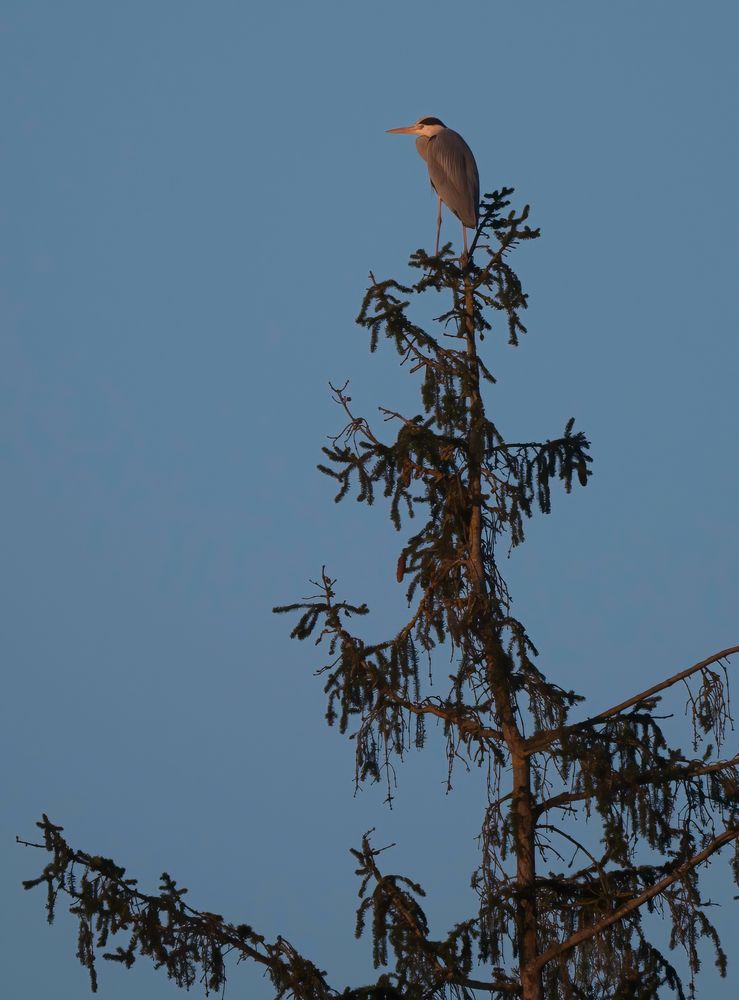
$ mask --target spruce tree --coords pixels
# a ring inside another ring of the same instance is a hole
[[[420,413],[381,410],[383,434],[354,409],[346,385],[331,387],[344,424],[326,449],[320,470],[335,481],[337,502],[350,495],[369,505],[382,492],[395,528],[405,533],[396,568],[410,610],[398,634],[369,643],[356,633],[357,621],[369,608],[344,598],[324,568],[312,599],[274,609],[298,617],[291,636],[317,642],[329,721],[354,738],[357,784],[385,780],[410,749],[426,746],[428,716],[440,722],[451,768],[460,756],[477,766],[489,792],[480,830],[480,860],[472,879],[478,901],[472,914],[440,938],[431,938],[416,873],[390,874],[369,832],[353,851],[360,888],[355,930],[370,937],[377,977],[362,985],[330,985],[326,975],[282,936],[270,942],[249,924],[235,924],[186,904],[183,889],[165,872],[158,892],[145,892],[115,861],[74,849],[45,815],[39,823],[49,863],[25,888],[46,885],[49,922],[62,893],[79,925],[77,955],[97,989],[96,954],[130,967],[138,956],[149,957],[181,987],[203,982],[206,992],[224,987],[227,955],[252,960],[269,974],[276,996],[300,1000],[468,997],[475,991],[497,998],[592,1000],[694,996],[702,944],[712,949],[722,976],[727,962],[700,891],[701,866],[723,847],[733,845],[737,879],[737,757],[722,750],[731,727],[725,659],[739,647],[723,650],[593,715],[584,710],[582,695],[564,689],[537,667],[535,646],[513,610],[498,554],[523,542],[527,518],[550,510],[552,487],[586,486],[591,473],[589,441],[570,419],[560,435],[540,441],[509,440],[485,410],[485,388],[494,382],[489,344],[518,344],[528,298],[509,260],[517,245],[540,235],[528,223],[528,209],[511,210],[512,188],[488,194],[469,258],[456,259],[448,243],[436,257],[419,250],[409,260],[418,280],[410,284],[372,277],[358,317],[373,352],[388,343],[420,385]],[[691,753],[669,745],[662,728],[661,697],[675,695],[686,685],[693,736]],[[684,948],[689,976],[686,984],[669,958],[651,939],[644,911],[660,913],[670,928],[669,946]],[[443,311],[431,332],[414,322],[414,306],[422,295],[441,299]],[[441,655],[453,668],[443,688],[431,684],[429,666]],[[598,838],[583,833],[584,817],[598,824]]]

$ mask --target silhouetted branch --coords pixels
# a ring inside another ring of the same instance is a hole
[[[105,960],[120,962],[130,969],[138,955],[152,958],[157,968],[164,967],[175,984],[188,988],[194,984],[198,972],[207,992],[221,989],[226,981],[225,957],[233,952],[241,959],[250,959],[266,969],[280,998],[288,995],[299,1000],[326,1000],[332,993],[316,966],[302,956],[281,936],[271,943],[246,924],[230,924],[218,914],[196,910],[183,901],[187,889],[179,888],[167,873],[163,873],[160,894],[146,894],[136,888],[137,880],[125,877],[125,869],[108,859],[72,849],[62,837],[63,828],[54,824],[45,815],[37,825],[44,833],[44,844],[20,843],[48,851],[53,855],[40,876],[23,882],[25,890],[47,883],[47,919],[53,923],[58,895],[62,892],[71,898],[70,912],[78,918],[79,930],[77,957],[88,971],[93,992],[97,991],[96,952],[106,946],[110,938],[120,934],[128,934],[128,945],[102,954]]]

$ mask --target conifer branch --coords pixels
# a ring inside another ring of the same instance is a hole
[[[424,990],[423,997],[429,999],[445,986],[452,986],[513,994],[520,994],[520,985],[509,978],[488,982],[469,978],[466,968],[472,959],[468,951],[459,959],[451,945],[456,937],[455,931],[469,930],[469,925],[456,928],[445,942],[429,940],[425,915],[410,893],[425,895],[421,886],[404,876],[383,874],[374,859],[385,849],[372,849],[369,839],[372,830],[363,837],[361,850],[352,849],[351,854],[361,863],[356,873],[362,877],[359,894],[363,901],[357,913],[357,937],[363,931],[365,913],[372,909],[374,916],[375,947],[380,941],[381,947],[375,954],[375,961],[384,964],[387,957],[384,947],[385,936],[390,936],[403,970],[397,985],[402,986],[406,971],[422,976],[424,971],[415,964],[405,971],[404,954],[411,947],[404,934],[393,933],[392,912],[396,914],[400,925],[423,954],[430,965],[431,981]],[[371,895],[365,896],[370,878],[375,882],[375,889]]]
[[[89,974],[93,993],[97,991],[96,951],[106,946],[110,937],[123,933],[130,935],[127,946],[103,954],[104,959],[121,963],[130,969],[138,955],[152,958],[157,967],[164,967],[177,985],[189,988],[195,981],[198,968],[206,991],[222,989],[226,980],[224,957],[234,952],[241,959],[250,959],[266,969],[280,998],[289,995],[299,1000],[326,1000],[332,992],[317,967],[303,957],[280,935],[272,944],[246,924],[230,924],[218,914],[195,909],[183,901],[188,889],[178,887],[167,873],[162,874],[161,894],[147,894],[137,889],[137,880],[125,877],[125,870],[109,859],[72,849],[62,836],[63,828],[54,824],[44,815],[37,825],[44,833],[44,844],[36,844],[16,838],[19,843],[48,851],[53,856],[39,877],[24,881],[23,886],[27,891],[45,882],[47,889],[47,917],[50,924],[54,919],[57,899],[60,892],[71,898],[70,912],[77,917],[79,924],[78,958]]]
[[[658,996],[665,985],[685,1000],[681,978],[660,950],[646,940],[638,907],[670,909],[671,943],[684,945],[692,978],[699,967],[698,940],[713,942],[719,972],[725,975],[725,956],[700,896],[697,868],[739,833],[735,825],[739,756],[712,762],[710,746],[699,761],[669,747],[655,710],[661,691],[685,682],[696,753],[707,732],[715,735],[718,756],[731,716],[726,676],[710,666],[739,651],[730,647],[593,717],[568,725],[569,712],[583,697],[548,680],[534,663],[538,650],[516,617],[497,553],[524,541],[524,524],[536,511],[549,514],[553,487],[586,486],[591,474],[590,442],[570,418],[561,435],[538,441],[507,441],[487,415],[483,389],[495,379],[484,350],[485,335],[507,327],[509,345],[517,345],[528,297],[506,257],[518,243],[540,235],[526,223],[529,208],[508,212],[510,188],[486,196],[469,256],[455,261],[449,243],[433,258],[419,249],[409,263],[422,274],[414,284],[371,278],[357,322],[368,331],[372,353],[382,338],[393,346],[405,371],[420,377],[420,413],[408,415],[380,406],[390,440],[381,440],[364,417],[354,415],[347,383],[329,386],[345,426],[328,440],[320,470],[339,484],[335,499],[371,504],[381,491],[396,531],[416,517],[422,524],[403,540],[394,579],[406,582],[407,623],[390,637],[366,642],[353,624],[369,607],[339,600],[324,567],[314,595],[274,611],[298,613],[291,637],[321,645],[327,721],[346,733],[352,721],[357,783],[388,777],[388,800],[395,775],[393,760],[425,745],[426,717],[441,719],[449,771],[459,757],[487,771],[487,802],[480,835],[481,861],[472,879],[479,896],[479,912],[434,941],[419,901],[425,891],[408,877],[382,873],[367,833],[354,857],[359,861],[358,938],[369,915],[375,967],[387,968],[373,984],[343,991],[344,1000],[470,1000],[470,989],[531,1000],[596,1000]],[[25,888],[46,884],[50,920],[60,891],[69,894],[79,925],[78,955],[96,987],[95,954],[118,931],[128,935],[127,946],[103,957],[130,966],[138,955],[148,956],[187,989],[199,973],[207,991],[224,985],[226,955],[252,959],[270,975],[278,1000],[337,1000],[322,972],[281,937],[271,944],[246,925],[227,924],[220,916],[187,907],[180,888],[165,873],[160,895],[146,895],[111,860],[73,851],[44,815],[44,845],[53,859]],[[563,810],[559,823],[595,811],[602,827],[602,857],[598,858],[571,832],[544,821],[555,808]],[[430,290],[450,298],[435,337],[410,319],[410,302]],[[581,871],[541,875],[536,865],[569,852],[554,836],[565,839],[590,860]],[[446,695],[427,694],[425,672],[440,653],[452,663]],[[642,865],[644,845],[668,860]],[[477,958],[490,980],[470,978]],[[516,966],[505,969],[509,943]]]
[[[396,913],[406,930],[430,962],[435,977],[439,983],[449,981],[453,971],[443,965],[434,944],[429,940],[425,915],[415,900],[409,895],[408,888],[420,895],[425,895],[420,886],[405,877],[396,875],[386,876],[382,874],[374,858],[386,848],[376,850],[371,847],[369,837],[373,831],[369,831],[363,838],[361,851],[355,850],[350,851],[361,864],[356,873],[364,877],[360,889],[360,898],[364,895],[369,877],[373,878],[376,885],[374,893],[364,901],[359,910],[360,917],[371,907],[375,909],[375,914],[380,916],[385,931],[387,916],[387,904]],[[396,950],[401,946],[401,939],[394,938]],[[398,882],[407,884],[408,889],[399,888]]]
[[[648,785],[657,785],[675,782],[686,782],[694,778],[734,768],[739,764],[739,754],[730,759],[718,761],[708,764],[700,761],[684,766],[667,762],[656,767],[635,775],[631,773],[626,775],[615,772],[608,778],[609,791],[614,794],[621,790]],[[537,816],[553,809],[561,808],[579,801],[584,801],[595,797],[595,790],[561,793],[539,803],[536,808]]]
[[[454,983],[469,989],[490,992],[495,992],[508,993],[513,995],[517,995],[521,993],[521,988],[520,984],[508,980],[504,980],[489,982],[468,978],[464,978],[457,980],[453,980]]]
[[[599,934],[608,927],[620,921],[629,914],[663,892],[672,885],[707,860],[725,845],[739,838],[739,829],[728,829],[716,837],[703,849],[652,886],[589,927],[585,927],[571,935],[564,941],[547,949],[536,959],[535,966],[540,970],[554,959]]]
[[[698,672],[739,652],[739,644],[722,650],[638,694],[599,714],[568,726],[537,733],[527,740],[527,752],[530,754],[539,752],[554,742],[568,735],[597,725],[623,712],[627,709],[646,701],[655,695]]]
[[[441,719],[457,729],[462,737],[483,740],[490,739],[498,741],[503,740],[503,735],[500,730],[484,727],[480,721],[470,717],[469,713],[473,710],[468,706],[450,704],[447,708],[439,704],[433,704],[428,700],[418,703],[411,702],[399,696],[389,688],[378,685],[378,691],[389,701],[415,715],[424,715],[429,714]]]

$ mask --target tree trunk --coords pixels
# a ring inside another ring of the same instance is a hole
[[[543,1000],[541,971],[535,966],[538,954],[535,882],[535,823],[528,756],[517,724],[509,689],[510,661],[500,641],[500,636],[486,614],[477,626],[485,647],[488,678],[494,696],[497,716],[512,761],[514,833],[517,862],[517,932],[522,992],[521,1000]],[[468,399],[470,413],[468,486],[471,508],[468,535],[468,551],[471,591],[481,597],[487,594],[482,542],[481,473],[484,450],[484,407],[480,393],[475,334],[473,321],[474,309],[472,286],[469,278],[465,278],[466,336],[470,384]]]
[[[529,761],[528,756],[520,752],[513,756],[513,807],[516,825],[515,834],[517,861],[518,905],[518,934],[520,970],[523,1000],[543,1000],[541,972],[535,965],[538,956],[536,896],[535,891],[535,824],[532,802]]]

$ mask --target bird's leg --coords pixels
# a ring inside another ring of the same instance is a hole
[[[435,256],[438,256],[439,250],[440,231],[442,220],[442,202],[441,197],[438,197],[438,208],[437,231]]]
[[[464,259],[467,260],[469,255],[468,248],[466,232],[466,227],[462,224],[463,233],[464,255]]]

